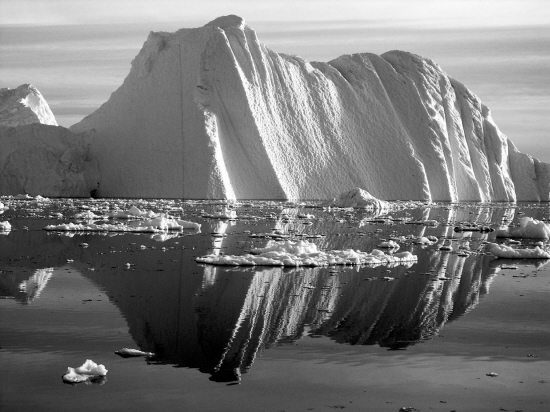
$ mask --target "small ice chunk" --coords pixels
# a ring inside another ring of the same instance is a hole
[[[150,357],[154,356],[154,353],[150,352],[145,352],[140,350],[127,348],[123,348],[123,349],[115,351],[114,353],[120,356],[125,358],[128,357],[139,357],[141,356]]]
[[[3,231],[7,231],[5,232],[11,231],[11,224],[7,221],[3,221],[1,222],[0,223],[0,232]]]
[[[99,365],[92,361],[88,359],[81,367],[75,368],[68,367],[66,374],[62,376],[63,381],[70,383],[76,383],[85,382],[91,379],[98,377],[106,376],[108,370],[101,364]]]

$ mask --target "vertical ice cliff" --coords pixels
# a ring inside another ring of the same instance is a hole
[[[238,16],[224,16],[196,29],[182,29],[174,33],[152,32],[132,64],[132,69],[121,87],[95,112],[71,128],[75,131],[98,130],[91,148],[92,156],[98,159],[102,172],[99,196],[265,199],[329,199],[355,187],[364,189],[377,198],[386,200],[403,199],[450,201],[484,201],[549,200],[550,166],[519,152],[494,123],[487,107],[462,84],[446,75],[434,61],[406,52],[392,51],[379,56],[367,53],[342,56],[327,63],[308,62],[298,57],[275,53],[260,42],[255,32]]]
[[[57,125],[55,118],[50,109],[48,104],[36,87],[29,84],[23,84],[15,89],[5,88],[0,88],[0,126],[8,126],[12,127],[34,123],[40,123],[50,125]]]

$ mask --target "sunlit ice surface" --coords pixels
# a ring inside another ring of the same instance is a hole
[[[397,411],[404,407],[410,410],[548,410],[548,386],[550,382],[550,332],[547,315],[550,309],[550,278],[546,259],[498,259],[486,252],[487,241],[519,248],[550,247],[545,239],[497,239],[494,232],[473,229],[515,225],[524,216],[547,222],[550,215],[547,203],[466,204],[399,202],[389,211],[329,208],[315,202],[240,202],[116,199],[17,199],[3,197],[0,221],[9,221],[12,230],[0,232],[0,356],[3,372],[0,385],[2,410],[72,410],[77,403],[80,410],[141,410],[238,411],[322,410],[331,409]],[[196,263],[201,256],[239,256],[283,242],[312,242],[319,251],[352,250],[371,253],[376,248],[387,254],[409,252],[419,260],[397,264],[330,265],[317,267],[223,266]],[[132,208],[201,224],[200,229],[144,232],[50,231],[44,227],[73,223],[140,226],[144,220],[112,218]],[[88,358],[110,370],[103,379],[68,386],[61,380],[68,367],[79,367]],[[126,347],[154,355],[126,359],[114,353]],[[392,241],[399,245],[398,251],[380,247]]]

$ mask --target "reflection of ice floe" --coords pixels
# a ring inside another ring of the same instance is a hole
[[[0,223],[0,234],[8,234],[11,230],[11,224],[7,221],[3,221],[1,222]]]
[[[418,258],[409,252],[403,252],[390,255],[376,249],[369,253],[351,249],[345,250],[319,251],[316,244],[303,240],[294,242],[290,241],[274,244],[265,248],[255,249],[248,254],[242,256],[230,255],[209,255],[196,258],[197,262],[217,265],[238,266],[252,266],[256,265],[269,266],[288,266],[292,267],[301,266],[358,265],[376,265],[398,263],[396,264],[415,262]]]
[[[237,216],[236,211],[227,207],[224,207],[210,214],[203,214],[203,217],[209,218],[222,219],[234,220]]]
[[[69,383],[93,382],[97,379],[104,378],[108,372],[104,366],[105,365],[99,365],[92,361],[88,359],[83,365],[77,368],[73,368],[69,367],[66,373],[62,378],[64,382]],[[103,383],[104,379],[100,382]]]
[[[510,227],[506,226],[499,228],[496,232],[496,237],[505,238],[529,238],[548,239],[550,236],[550,226],[543,222],[529,217],[523,217],[519,219],[520,227]]]
[[[550,253],[544,250],[537,246],[535,248],[525,249],[515,249],[509,246],[503,244],[489,243],[487,246],[487,251],[499,258],[514,259],[550,259]]]
[[[24,281],[19,284],[19,290],[25,293],[26,297],[25,301],[28,303],[32,301],[33,299],[38,298],[46,286],[47,283],[53,274],[53,268],[46,268],[42,269],[37,269],[33,275],[29,279]]]

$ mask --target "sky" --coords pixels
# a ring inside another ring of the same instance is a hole
[[[130,70],[130,64],[151,31],[172,31],[186,27],[200,27],[219,16],[233,14],[241,16],[257,33],[260,40],[275,51],[300,56],[310,61],[329,61],[343,54],[366,52],[381,54],[390,50],[406,50],[434,60],[452,77],[462,82],[489,107],[498,126],[520,149],[550,164],[550,0],[234,0],[0,0],[0,87],[14,88],[24,83],[34,84],[47,100],[59,124],[68,127],[94,111],[120,86]]]

